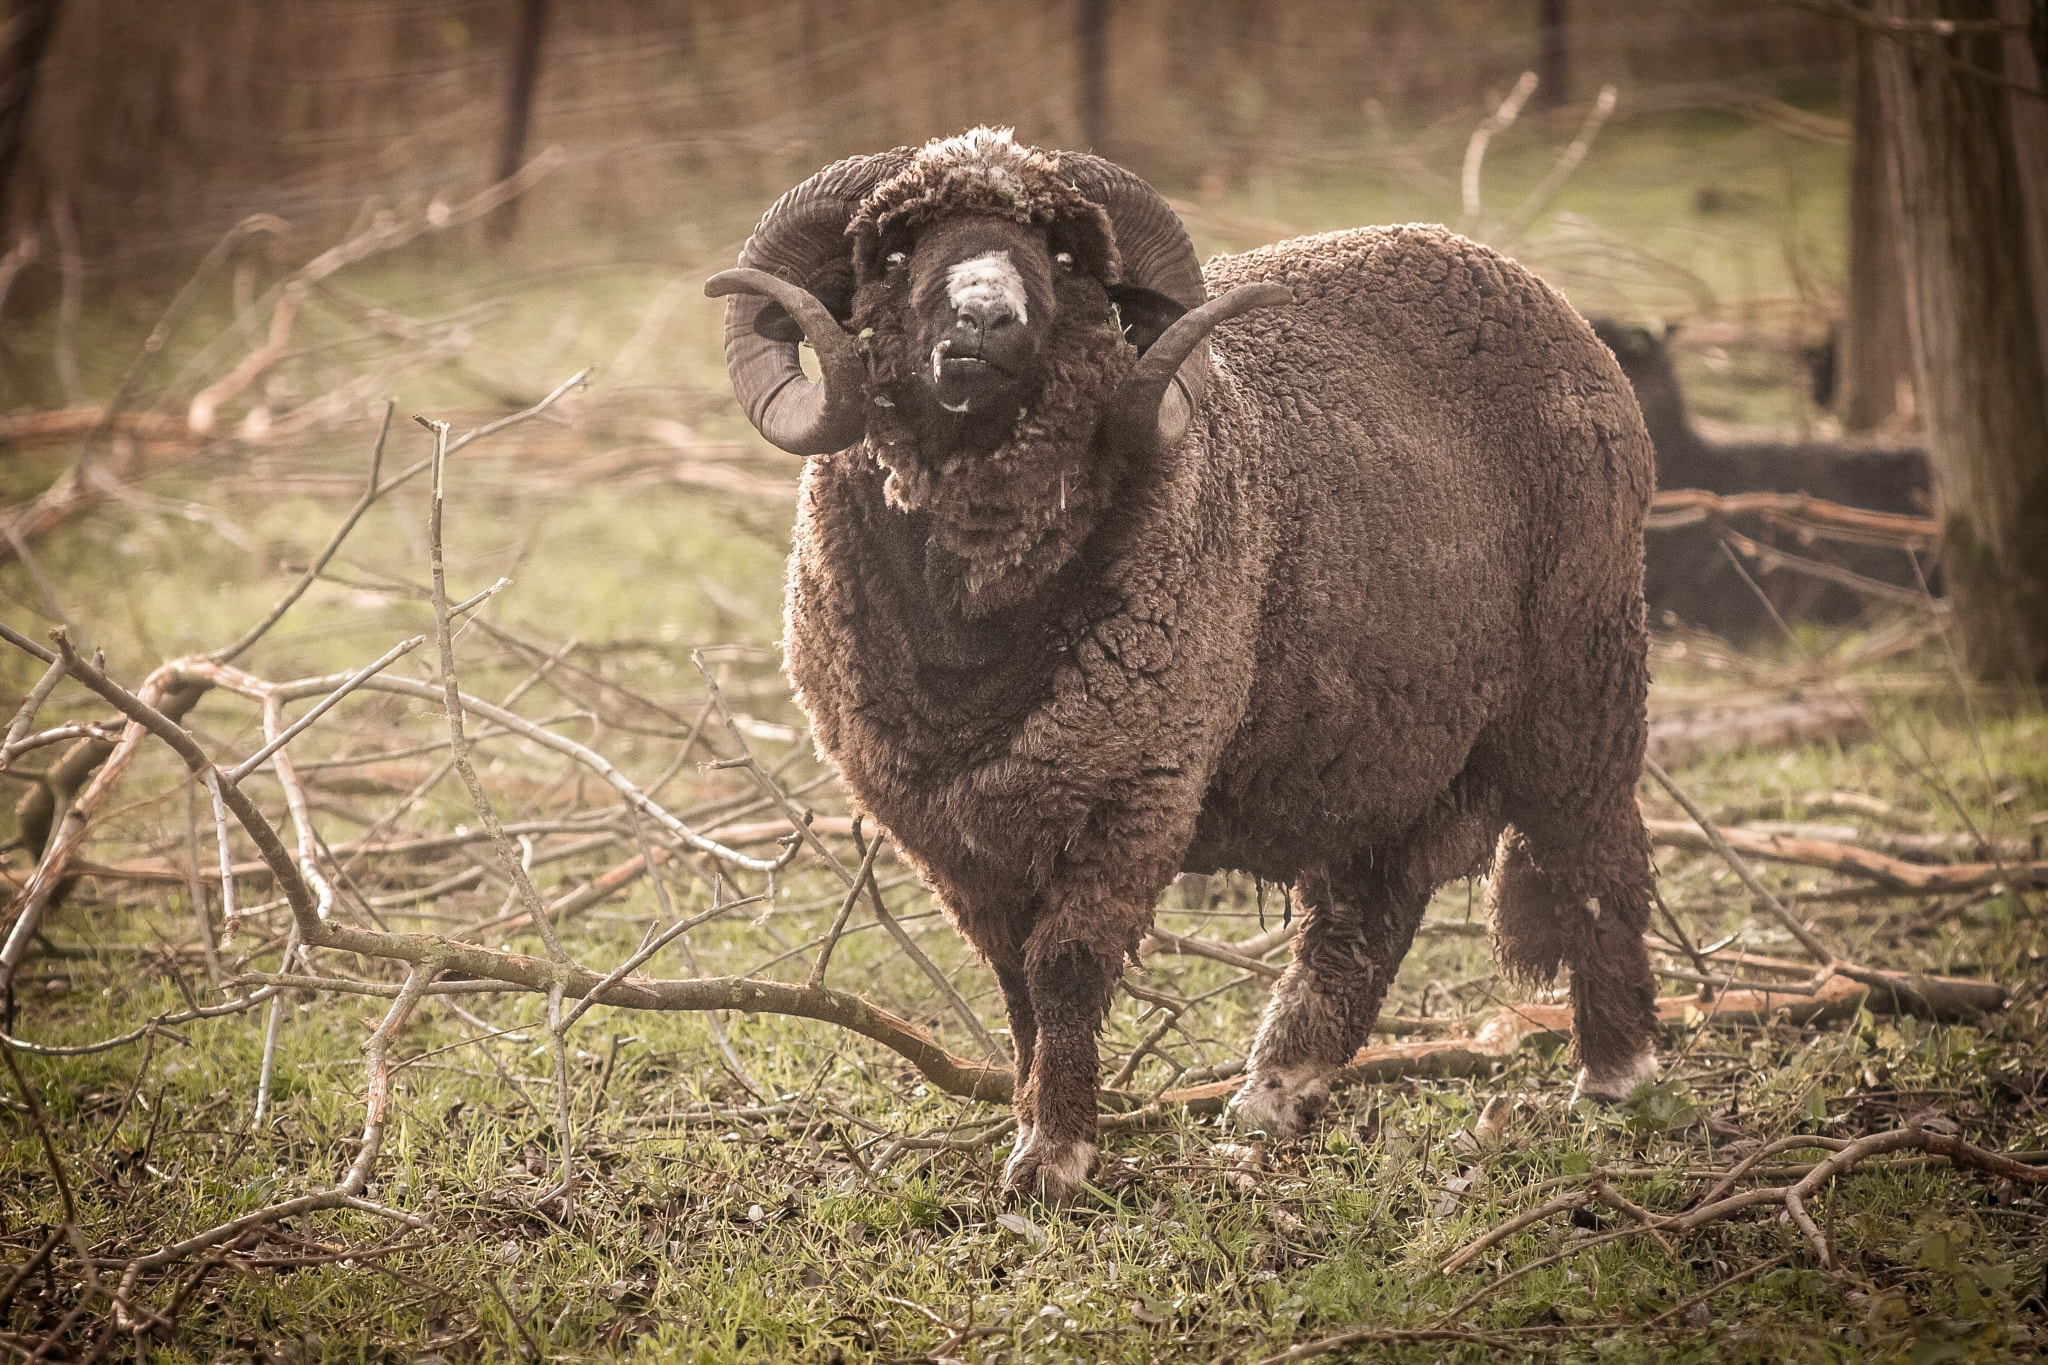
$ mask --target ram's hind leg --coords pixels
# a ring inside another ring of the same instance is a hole
[[[1527,836],[1512,829],[1501,839],[1488,891],[1499,959],[1510,975],[1533,981],[1550,981],[1560,965],[1570,966],[1576,1048],[1582,1065],[1575,1093],[1603,1100],[1622,1100],[1656,1075],[1654,981],[1643,939],[1651,897],[1647,841],[1632,805],[1623,813],[1583,821],[1559,820]]]
[[[1274,988],[1248,1061],[1245,1081],[1231,1101],[1231,1118],[1238,1126],[1284,1137],[1299,1133],[1320,1114],[1329,1100],[1331,1075],[1348,1062],[1370,1033],[1394,973],[1411,942],[1432,889],[1390,870],[1334,879],[1326,870],[1301,876],[1293,892],[1294,909],[1303,922],[1295,941],[1295,957]]]

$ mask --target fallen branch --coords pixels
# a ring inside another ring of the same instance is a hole
[[[1723,495],[1694,488],[1658,491],[1644,529],[1657,531],[1702,523],[1711,519],[1755,513],[1771,523],[1825,537],[1831,534],[1865,543],[1889,544],[1915,550],[1930,550],[1940,541],[1939,523],[1932,519],[1872,511],[1822,500],[1803,493],[1753,492]]]
[[[1710,706],[1680,713],[1654,716],[1649,723],[1648,754],[1666,768],[1684,766],[1707,752],[1746,748],[1790,748],[1829,738],[1854,739],[1869,732],[1869,718],[1860,701],[1852,696],[1775,701],[1760,705]]]
[[[1869,1159],[1902,1150],[1914,1150],[2006,1180],[2033,1185],[2048,1184],[2048,1171],[2007,1154],[1980,1148],[1959,1137],[1910,1127],[1849,1139],[1802,1136],[1784,1138],[1765,1145],[1722,1174],[1714,1186],[1682,1213],[1638,1217],[1636,1226],[1620,1229],[1602,1241],[1629,1235],[1687,1234],[1756,1206],[1778,1206],[1799,1227],[1825,1270],[1837,1267],[1830,1241],[1809,1216],[1805,1204],[1832,1179],[1849,1174]],[[1502,1224],[1450,1253],[1440,1264],[1444,1273],[1453,1273],[1508,1236],[1544,1220],[1601,1198],[1607,1174],[1595,1171],[1580,1190],[1557,1197]],[[1802,1148],[1819,1148],[1833,1153],[1792,1183],[1733,1191],[1743,1176],[1772,1154]],[[1473,1301],[1452,1310],[1453,1318]],[[1496,1292],[1498,1281],[1485,1292]]]
[[[1863,877],[1889,889],[1912,894],[1951,894],[2002,885],[2016,889],[2048,888],[2048,860],[1999,863],[1926,864],[1906,861],[1856,845],[1796,836],[1775,831],[1733,827],[1718,831],[1727,848],[1743,855]],[[1684,821],[1645,818],[1645,825],[1655,846],[1715,852],[1712,841],[1694,824]]]

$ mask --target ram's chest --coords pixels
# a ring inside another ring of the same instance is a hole
[[[940,869],[969,862],[1039,882],[1104,809],[1128,803],[1161,784],[1200,784],[1200,763],[1184,730],[1167,720],[1175,656],[1171,621],[1139,619],[1127,610],[1095,609],[1094,595],[1082,589],[967,630],[934,614],[911,556],[884,536],[869,536],[852,557],[832,537],[805,537],[801,532],[793,564],[786,639],[790,669],[820,746],[837,765],[856,799],[921,859]]]

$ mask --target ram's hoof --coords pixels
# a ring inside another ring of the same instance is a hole
[[[1232,1098],[1228,1110],[1229,1121],[1238,1129],[1262,1131],[1275,1138],[1299,1136],[1319,1118],[1329,1103],[1330,1087],[1323,1067],[1303,1066],[1252,1071]]]
[[[1658,1073],[1658,1064],[1654,1052],[1647,1050],[1617,1067],[1596,1070],[1590,1066],[1582,1067],[1578,1074],[1571,1100],[1589,1099],[1604,1104],[1618,1104],[1627,1102],[1643,1087],[1654,1083]]]
[[[1022,1138],[1006,1166],[1003,1179],[1003,1189],[1010,1195],[1060,1205],[1070,1203],[1080,1192],[1093,1164],[1097,1149],[1093,1143],[1082,1141],[1064,1143],[1040,1139],[1034,1132],[1029,1138]]]

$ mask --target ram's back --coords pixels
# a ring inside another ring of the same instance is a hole
[[[1639,618],[1641,523],[1653,485],[1653,457],[1631,394],[1611,355],[1564,300],[1520,266],[1438,227],[1405,227],[1330,233],[1214,260],[1204,269],[1211,295],[1246,281],[1277,280],[1294,290],[1294,306],[1252,314],[1218,330],[1213,345],[1222,399],[1210,405],[1210,454],[1252,521],[1272,528],[1250,711],[1211,784],[1207,842],[1372,843],[1396,837],[1433,804],[1530,692],[1531,673],[1558,669],[1561,643]],[[1225,862],[1262,861],[1259,849],[1237,849]]]

